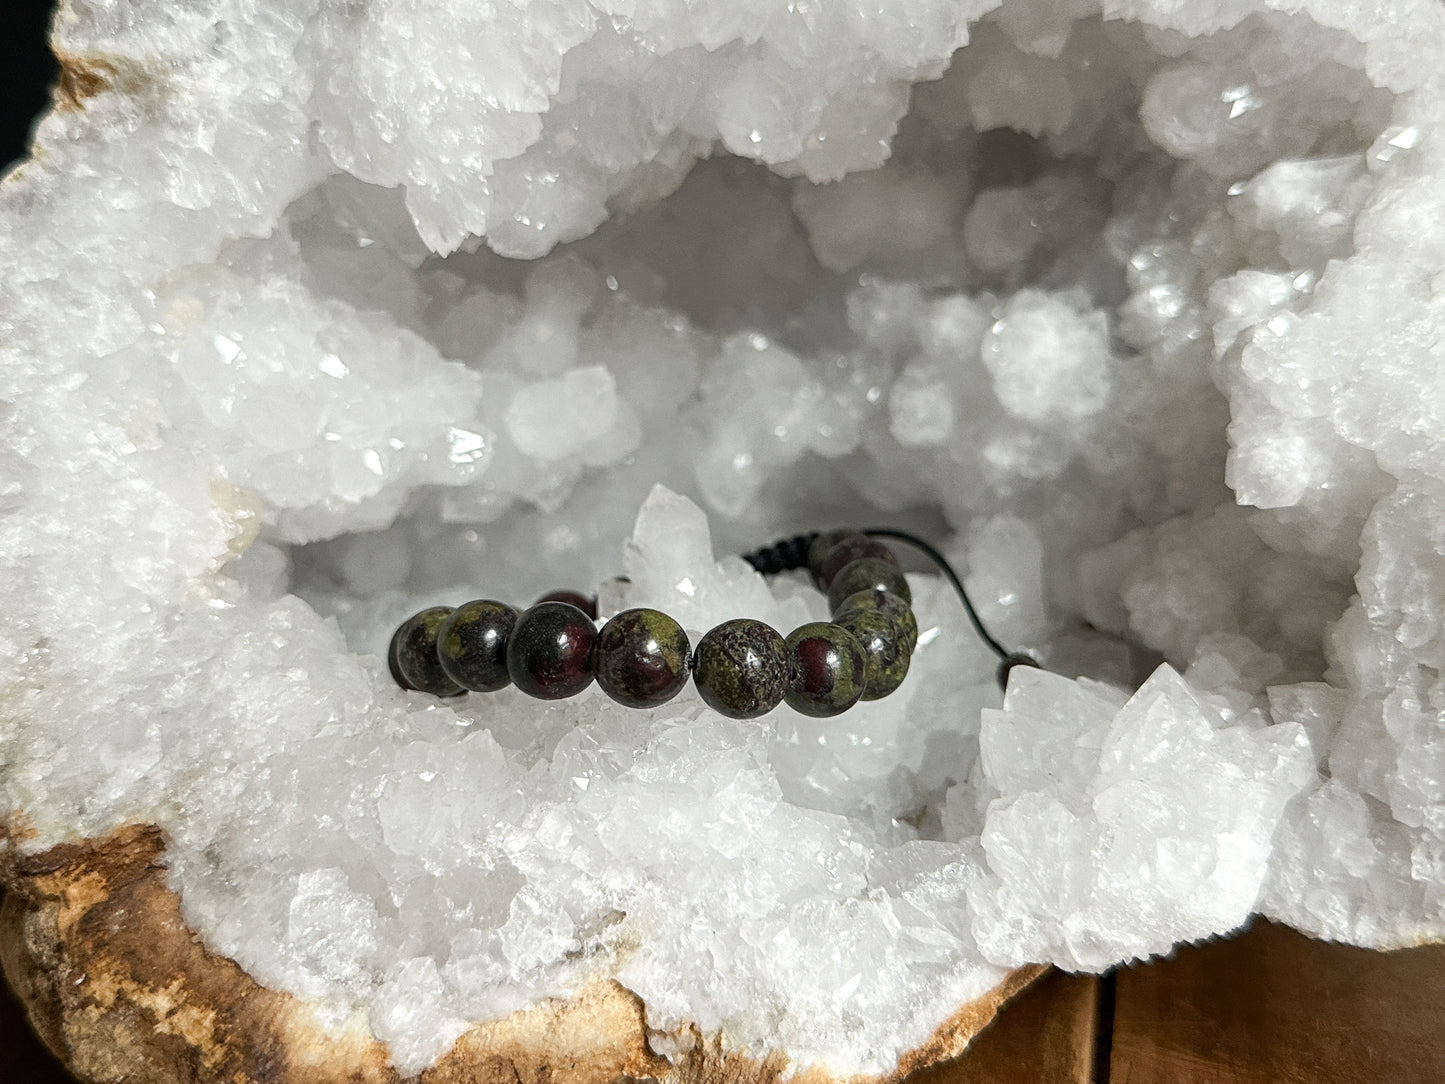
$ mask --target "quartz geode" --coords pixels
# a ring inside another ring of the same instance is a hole
[[[406,0],[94,1],[63,4],[54,31],[65,72],[30,159],[0,186],[4,403],[0,631],[9,661],[0,717],[6,874],[31,900],[29,983],[66,940],[57,869],[85,872],[95,840],[163,839],[166,882],[205,948],[302,1006],[318,1032],[380,1043],[402,1075],[435,1064],[471,1026],[605,987],[641,1006],[649,1058],[696,1066],[698,1049],[834,1074],[890,1074],[956,1013],[1031,963],[1098,969],[1236,926],[1256,910],[1312,933],[1382,948],[1445,936],[1445,149],[1445,7],[1414,0],[1376,18],[1348,3],[1113,4],[585,0],[492,6]],[[1056,672],[1017,671],[1001,708],[990,656],[935,577],[912,576],[920,646],[899,692],[826,721],[780,709],[759,723],[723,720],[689,691],[657,710],[627,711],[597,693],[547,705],[510,691],[445,702],[395,689],[378,659],[396,622],[423,606],[602,584],[602,610],[655,605],[693,633],[742,615],[785,629],[825,616],[825,602],[797,578],[761,579],[733,554],[787,533],[884,519],[943,539],[1001,641],[1036,650]]]

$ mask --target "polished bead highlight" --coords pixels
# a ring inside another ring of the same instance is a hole
[[[836,613],[843,600],[860,591],[869,590],[883,590],[899,596],[911,605],[911,592],[903,573],[896,564],[874,557],[865,557],[850,562],[837,572],[827,589],[830,611]]]
[[[441,697],[462,695],[466,691],[443,671],[437,657],[437,638],[440,627],[453,611],[451,607],[432,607],[419,612],[401,624],[393,636],[388,649],[388,664],[394,680],[404,688],[425,692]]]
[[[786,702],[797,711],[813,717],[829,717],[838,715],[854,705],[864,693],[866,665],[864,649],[849,631],[835,623],[815,622],[797,628],[785,639],[791,662],[790,682],[785,695]]]
[[[594,665],[599,686],[614,700],[628,707],[650,708],[671,700],[685,686],[689,672],[689,641],[683,629],[674,619],[654,609],[641,608],[624,611],[611,618],[600,631],[594,651]]]
[[[784,697],[790,677],[790,657],[784,638],[766,623],[750,619],[736,619],[719,624],[701,638],[694,655],[694,679],[702,699],[713,709],[726,716],[737,719],[755,718],[772,710]]]
[[[592,654],[597,635],[595,624],[580,608],[564,602],[540,602],[520,615],[506,646],[506,665],[511,680],[524,693],[542,699],[562,699],[584,690],[593,681]]]
[[[458,607],[440,626],[437,641],[437,656],[442,669],[451,680],[471,691],[488,692],[498,691],[511,683],[505,656],[506,645],[520,614],[514,607],[495,600],[475,600]]]

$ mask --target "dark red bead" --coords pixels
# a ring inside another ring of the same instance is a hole
[[[537,602],[563,602],[581,609],[586,615],[595,621],[597,617],[597,600],[595,596],[588,596],[570,589],[560,589],[548,593],[540,598]]]
[[[865,689],[866,659],[864,648],[849,631],[834,623],[814,622],[797,628],[785,641],[791,655],[791,677],[785,696],[789,705],[799,712],[815,717],[830,717],[842,713],[858,702]]]
[[[507,671],[513,683],[524,693],[542,699],[559,699],[574,695],[587,687],[593,681],[592,655],[597,636],[595,624],[580,608],[564,602],[548,601],[539,603],[521,614],[507,642],[506,653]]]
[[[600,631],[594,653],[594,664],[599,685],[612,699],[628,707],[641,708],[653,707],[671,700],[685,686],[689,672],[689,641],[684,631],[674,619],[656,610],[640,608],[624,611],[611,618]]]

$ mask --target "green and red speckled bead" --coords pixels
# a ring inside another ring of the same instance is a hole
[[[606,622],[598,636],[593,659],[599,685],[612,699],[628,707],[649,708],[666,703],[679,693],[687,681],[690,660],[689,641],[683,629],[675,620],[657,610],[640,608],[621,612]]]
[[[437,632],[436,653],[445,675],[466,690],[485,692],[497,691],[511,683],[506,661],[506,647],[520,615],[515,608],[494,600],[475,600],[455,609],[442,623]]]
[[[750,719],[764,715],[784,701],[803,714],[821,718],[839,715],[861,700],[874,700],[893,692],[905,678],[918,635],[908,585],[889,547],[858,532],[835,531],[788,541],[785,556],[768,550],[766,562],[750,560],[764,572],[807,566],[820,589],[828,593],[833,621],[808,623],[785,637],[761,621],[734,618],[713,628],[693,647],[677,621],[654,609],[624,610],[597,629],[595,600],[571,591],[553,592],[522,613],[496,600],[475,600],[456,608],[432,607],[402,623],[388,648],[391,673],[400,686],[449,698],[469,691],[495,691],[512,684],[527,695],[550,700],[576,695],[595,681],[610,698],[630,708],[652,708],[666,703],[682,690],[690,673],[704,703],[729,718]]]
[[[801,713],[816,717],[830,717],[842,713],[855,704],[864,695],[867,660],[863,646],[851,632],[837,623],[816,622],[802,625],[785,639],[791,663],[790,681],[784,695],[788,704]]]
[[[454,611],[448,607],[430,607],[412,616],[398,628],[389,645],[388,662],[393,679],[403,688],[427,692],[440,697],[449,697],[463,694],[466,690],[446,675],[437,656],[437,644],[440,627]]]
[[[862,699],[871,701],[886,696],[897,688],[906,676],[918,636],[917,621],[907,601],[891,592],[873,588],[848,596],[834,609],[833,620],[857,639],[865,652],[866,686]]]

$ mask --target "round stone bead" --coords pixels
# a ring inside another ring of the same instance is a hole
[[[702,699],[713,709],[726,716],[737,719],[755,718],[772,710],[784,697],[790,678],[790,654],[782,636],[765,623],[750,619],[734,619],[718,625],[703,636],[696,647],[693,660],[694,679]]]
[[[514,607],[495,600],[475,600],[458,607],[440,626],[437,641],[437,657],[443,670],[449,678],[466,689],[481,692],[496,692],[511,683],[505,656],[506,645],[520,615]]]
[[[866,591],[850,597],[834,616],[834,622],[852,634],[862,646],[866,659],[863,699],[869,701],[879,699],[895,691],[906,677],[917,640],[917,622],[910,608],[898,596],[879,591]]]
[[[836,573],[828,588],[828,598],[831,612],[836,614],[843,600],[861,591],[870,590],[881,590],[895,594],[911,605],[911,592],[903,573],[897,565],[878,558],[865,557],[849,563]]]
[[[593,596],[587,596],[580,592],[569,589],[560,589],[548,593],[540,598],[537,602],[564,602],[581,609],[587,616],[595,621],[597,617],[597,599]]]
[[[863,608],[878,610],[893,621],[903,648],[910,655],[916,649],[918,640],[918,627],[917,620],[908,602],[899,596],[884,590],[872,589],[858,592],[842,601],[836,611],[834,620],[851,610]]]
[[[836,529],[819,533],[810,544],[808,555],[808,568],[815,584],[821,590],[827,590],[822,581],[822,565],[834,546],[840,541],[858,533],[847,529]]]
[[[888,546],[880,541],[856,533],[847,535],[831,547],[821,564],[818,580],[819,589],[826,591],[843,568],[855,561],[867,558],[874,558],[897,567],[898,563],[896,556]]]
[[[849,631],[834,623],[816,622],[801,626],[787,637],[786,643],[791,659],[790,682],[785,694],[786,702],[797,711],[813,717],[831,717],[839,714],[856,704],[865,691],[866,660],[863,647]]]
[[[505,653],[507,670],[512,682],[524,693],[542,699],[562,699],[584,690],[593,681],[592,654],[597,637],[596,625],[580,608],[564,602],[551,601],[538,603],[521,614],[507,642]]]
[[[388,664],[394,680],[403,688],[430,693],[441,698],[462,695],[466,691],[444,672],[437,658],[437,638],[440,627],[453,611],[451,607],[432,607],[419,612],[401,624],[393,636],[388,649]]]
[[[629,707],[646,709],[670,701],[685,686],[689,671],[689,641],[683,629],[674,619],[656,610],[639,608],[621,612],[609,620],[600,631],[594,651],[594,666],[599,686],[614,700]]]

